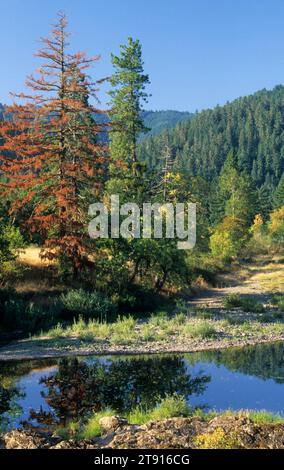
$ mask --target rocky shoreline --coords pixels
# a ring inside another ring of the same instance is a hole
[[[284,424],[256,424],[246,416],[225,416],[220,415],[208,421],[204,418],[195,417],[191,418],[174,418],[156,422],[151,422],[145,425],[129,425],[125,419],[114,416],[102,419],[101,425],[102,429],[102,436],[89,440],[63,440],[57,435],[37,430],[25,430],[15,429],[1,436],[1,448],[8,449],[129,449],[180,449],[213,448],[266,449],[284,449]]]
[[[272,335],[260,337],[244,338],[216,339],[211,340],[187,341],[181,343],[172,340],[168,342],[150,342],[132,345],[111,345],[105,342],[90,344],[84,344],[76,339],[69,341],[66,345],[60,344],[56,345],[44,346],[36,340],[20,340],[0,348],[0,361],[22,360],[43,359],[80,356],[101,355],[125,355],[168,354],[175,354],[197,352],[216,350],[238,347],[253,346],[259,344],[275,343],[284,341],[284,333],[277,335]]]

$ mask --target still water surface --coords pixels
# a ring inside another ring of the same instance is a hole
[[[264,409],[284,415],[284,343],[250,347],[172,356],[119,356],[93,357],[74,359],[9,362],[0,362],[0,428],[19,427],[26,423],[37,425],[42,422],[46,425],[57,423],[65,424],[67,420],[81,417],[90,412],[110,408],[122,413],[139,405],[153,407],[159,398],[176,392],[185,396],[190,405],[210,410]]]

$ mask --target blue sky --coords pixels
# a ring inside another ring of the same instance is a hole
[[[39,60],[32,56],[39,46],[39,37],[47,34],[58,10],[63,9],[68,15],[70,23],[72,50],[85,50],[89,55],[99,54],[103,57],[92,72],[98,78],[111,74],[110,52],[117,53],[120,44],[125,42],[130,35],[142,41],[145,68],[151,79],[149,91],[152,95],[146,108],[151,109],[173,109],[194,111],[222,104],[239,96],[249,94],[263,88],[270,88],[284,81],[284,0],[174,0],[76,0],[10,0],[1,2],[1,17],[0,38],[1,50],[0,101],[4,103],[10,102],[9,91],[22,92],[25,77],[39,65]],[[103,89],[100,95],[103,104],[107,100]]]

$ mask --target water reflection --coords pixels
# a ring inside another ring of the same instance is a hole
[[[149,407],[153,407],[158,399],[175,392],[189,397],[193,393],[198,395],[204,392],[206,386],[210,380],[210,376],[198,374],[192,375],[182,357],[165,357],[167,358],[121,359],[94,360],[91,364],[75,359],[64,359],[59,362],[58,372],[51,376],[41,378],[40,382],[45,385],[47,391],[41,393],[44,399],[53,410],[60,421],[84,415],[88,410],[97,411],[107,408],[122,412],[132,409],[139,404]]]
[[[244,374],[254,376],[265,380],[268,379],[273,379],[276,383],[283,384],[284,382],[284,347],[282,342],[279,343],[250,346],[241,349],[239,348],[226,349],[218,351],[211,351],[185,355],[186,359],[189,363],[194,365],[197,362],[207,362],[223,365],[228,369],[235,372],[240,372]]]
[[[158,400],[168,394],[176,393],[186,396],[189,403],[194,406],[207,406],[218,410],[231,408],[236,410],[242,408],[266,409],[275,412],[284,413],[284,347],[283,343],[268,345],[261,345],[247,348],[189,354],[183,356],[89,357],[91,358],[16,362],[10,363],[0,363],[0,427],[6,425],[13,427],[28,423],[33,425],[50,426],[55,422],[65,424],[67,420],[80,418],[93,411],[109,408],[122,413],[142,404],[150,408],[154,406]]]

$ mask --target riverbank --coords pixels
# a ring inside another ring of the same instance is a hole
[[[103,418],[102,424],[102,436],[88,440],[64,440],[55,434],[48,434],[47,432],[30,430],[14,430],[3,435],[0,442],[2,448],[11,449],[124,449],[192,449],[196,448],[203,449],[215,448],[228,449],[280,449],[284,448],[284,423],[257,423],[246,416],[224,414],[209,420],[203,417],[181,418],[174,418],[155,422],[151,422],[144,425],[129,425],[125,419],[115,417]]]
[[[0,348],[0,361],[37,359],[78,356],[100,355],[147,354],[176,353],[188,353],[193,352],[225,349],[235,347],[243,347],[252,345],[284,341],[284,324],[275,323],[276,324],[259,324],[255,325],[256,331],[243,332],[241,331],[236,332],[237,327],[231,328],[231,333],[226,335],[220,331],[218,337],[211,339],[189,339],[182,336],[178,337],[172,336],[163,341],[137,341],[137,343],[112,345],[108,340],[103,341],[87,342],[76,338],[53,340],[47,339],[23,340],[14,342],[4,347]],[[248,324],[244,326],[248,329]]]
[[[153,314],[147,319],[137,319],[130,316],[125,316],[112,323],[101,323],[95,320],[85,321],[81,318],[68,325],[60,324],[31,338],[14,341],[0,348],[0,360],[16,360],[73,356],[131,354],[182,353],[239,347],[279,341],[284,341],[284,316],[283,295],[284,265],[282,260],[276,257],[272,260],[265,257],[244,267],[236,267],[220,279],[224,287],[201,290],[195,298],[182,301],[178,304],[174,313],[170,316],[166,311]]]

